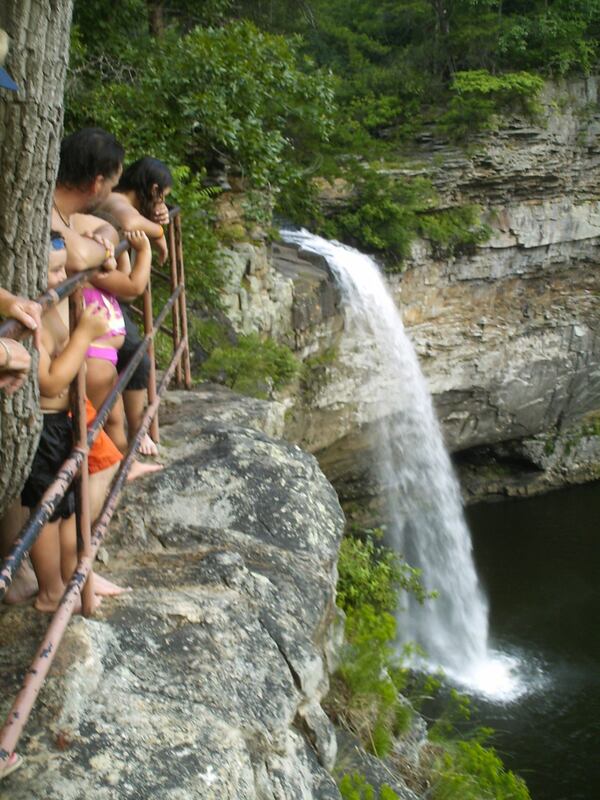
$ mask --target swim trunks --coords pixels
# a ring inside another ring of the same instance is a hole
[[[73,432],[72,419],[67,411],[43,414],[43,424],[41,436],[33,462],[30,475],[23,488],[21,496],[22,503],[25,507],[33,508],[38,504],[47,488],[53,483],[64,461],[70,456],[73,446]],[[75,493],[73,484],[71,484],[49,521],[54,522],[61,518],[67,519],[75,512]]]
[[[88,454],[88,473],[91,475],[108,468],[118,463],[123,459],[123,455],[103,429],[101,429]],[[86,398],[86,422],[88,429],[96,416],[96,410],[87,396]]]

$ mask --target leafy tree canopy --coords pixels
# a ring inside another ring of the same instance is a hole
[[[126,145],[130,158],[149,152],[183,171],[199,186],[206,172],[224,171],[243,176],[247,186],[269,188],[285,216],[381,253],[405,254],[413,236],[441,229],[431,224],[432,190],[422,184],[400,187],[375,179],[383,162],[396,160],[406,142],[424,126],[459,142],[475,131],[493,127],[498,113],[536,113],[536,101],[545,77],[588,73],[597,66],[600,28],[600,0],[204,0],[76,0],[66,121],[69,128],[93,122],[113,130]],[[323,212],[314,182],[316,175],[330,180],[341,177],[354,188],[348,205]],[[477,241],[483,229],[467,209],[453,220],[455,246]]]

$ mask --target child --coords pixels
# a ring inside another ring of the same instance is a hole
[[[125,169],[116,187],[100,206],[101,210],[110,215],[123,230],[144,231],[158,254],[159,263],[163,264],[167,258],[168,252],[163,226],[169,224],[169,210],[164,202],[173,185],[173,177],[167,166],[160,160],[147,156],[133,163]],[[149,365],[145,358],[135,371],[124,395],[124,405],[130,431],[137,430],[144,415]],[[127,333],[124,346],[119,352],[117,367],[119,371],[125,368],[140,341],[140,336],[125,303],[122,307]],[[147,433],[140,444],[139,452],[144,455],[156,456],[159,450]],[[128,299],[115,292],[121,301]]]
[[[125,235],[136,254],[133,268],[126,252],[120,256],[116,270],[93,281],[93,286],[84,289],[84,303],[100,302],[106,309],[110,322],[110,332],[93,342],[87,353],[87,391],[96,408],[100,407],[117,379],[117,368],[118,352],[125,340],[125,327],[122,310],[116,297],[131,300],[143,292],[149,280],[151,264],[151,250],[149,241],[144,231],[124,231]],[[128,444],[124,423],[123,400],[119,397],[107,421],[106,431],[122,452],[126,452]],[[74,222],[76,229],[93,231],[96,224],[104,222],[90,215],[75,215]],[[160,465],[135,462],[135,477],[161,468]],[[130,437],[137,431],[137,427],[129,431]],[[114,238],[118,238],[117,232],[113,229]]]
[[[22,492],[23,505],[30,508],[35,507],[48,487],[53,481],[60,467],[73,448],[73,433],[72,420],[68,412],[70,384],[84,361],[86,352],[91,342],[108,331],[108,320],[99,303],[91,304],[85,309],[77,326],[69,338],[68,299],[47,311],[42,321],[39,367],[40,404],[43,416],[43,429],[31,472]],[[30,553],[39,588],[35,606],[39,611],[51,612],[56,610],[64,592],[66,583],[71,576],[77,563],[74,489],[71,485],[48,523],[43,528]],[[65,279],[66,251],[62,237],[53,233],[53,245],[49,256],[48,288],[53,289]]]

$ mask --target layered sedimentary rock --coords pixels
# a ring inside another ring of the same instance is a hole
[[[597,79],[547,87],[542,118],[535,122],[512,119],[495,133],[478,136],[466,151],[424,135],[416,144],[413,155],[389,173],[401,181],[418,174],[429,176],[436,188],[442,209],[477,203],[491,232],[489,239],[471,252],[450,256],[439,253],[426,241],[417,242],[403,273],[389,278],[389,284],[418,353],[450,448],[492,461],[526,462],[537,486],[599,475],[600,454],[595,413],[600,410],[600,199],[600,120]],[[314,327],[321,353],[331,354],[308,374],[306,399],[289,414],[288,432],[317,455],[327,472],[343,491],[350,484],[363,484],[368,470],[368,429],[376,411],[370,397],[385,390],[385,380],[368,379],[368,356],[359,342],[347,342],[336,327],[322,322]]]

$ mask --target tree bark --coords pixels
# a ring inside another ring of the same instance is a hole
[[[147,0],[147,4],[149,17],[149,31],[152,36],[158,37],[162,36],[165,30],[164,9],[162,0]]]
[[[35,298],[46,286],[51,202],[58,164],[59,148],[62,132],[64,88],[68,61],[72,0],[1,0],[0,5],[0,26],[11,36],[11,49],[5,66],[19,87],[18,94],[0,88],[0,286],[21,295]],[[28,474],[41,427],[36,370],[35,365],[27,385],[9,399],[0,390],[0,518],[12,499],[18,495]]]

